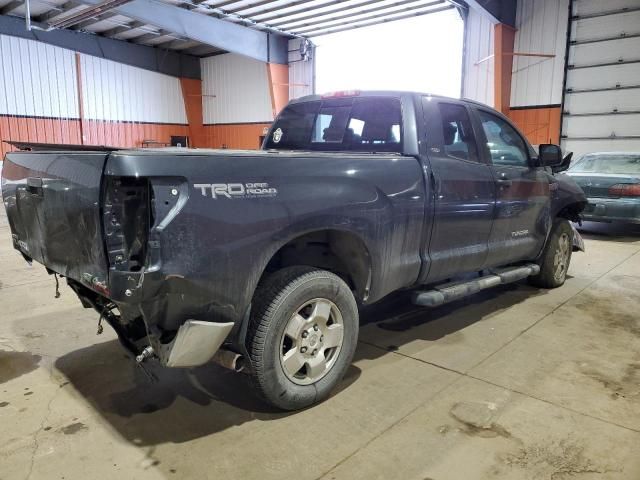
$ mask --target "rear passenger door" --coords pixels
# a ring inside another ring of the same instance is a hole
[[[549,178],[542,168],[536,167],[529,144],[509,121],[495,112],[479,108],[474,108],[481,138],[481,153],[490,165],[496,184],[496,214],[489,242],[489,251],[486,267],[503,265],[514,262],[534,259],[543,247],[549,227],[550,215]]]
[[[432,185],[434,208],[431,236],[426,245],[431,263],[427,272],[423,272],[422,283],[439,281],[458,274],[481,269],[485,265],[495,206],[495,184],[490,166],[484,163],[477,144],[470,113],[466,105],[452,101],[440,101],[431,97],[423,97],[426,133],[426,153],[430,170],[426,174]]]

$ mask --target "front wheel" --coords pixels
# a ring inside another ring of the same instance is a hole
[[[532,285],[544,288],[555,288],[564,284],[571,259],[573,247],[573,230],[568,220],[563,219],[559,219],[554,225],[541,257],[539,274],[529,278]]]
[[[327,397],[346,372],[351,363],[356,347],[358,331],[358,311],[354,296],[347,284],[337,276],[329,272],[311,267],[297,266],[281,270],[268,277],[259,287],[254,298],[248,342],[248,348],[252,363],[254,383],[264,399],[276,407],[288,410],[300,409],[322,400]]]

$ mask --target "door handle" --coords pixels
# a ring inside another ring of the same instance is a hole
[[[35,177],[27,177],[27,191],[32,194],[37,195],[42,195],[43,182],[41,178]]]
[[[496,180],[498,184],[502,187],[508,187],[512,185],[512,180],[508,178],[506,174],[505,173],[501,173],[498,179]]]

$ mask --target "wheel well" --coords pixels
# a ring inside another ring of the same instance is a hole
[[[280,248],[273,256],[267,265],[262,277],[286,267],[296,265],[307,265],[330,271],[340,277],[350,286],[358,300],[365,300],[369,293],[371,270],[369,253],[363,241],[354,234],[336,230],[324,230],[305,234],[291,240]]]
[[[564,218],[576,222],[580,222],[580,212],[582,212],[586,205],[586,202],[575,202],[565,206],[558,212],[557,217]]]

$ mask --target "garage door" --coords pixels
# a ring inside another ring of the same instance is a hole
[[[640,151],[640,0],[572,0],[571,32],[565,90],[562,129],[562,145],[577,155],[599,151]]]

